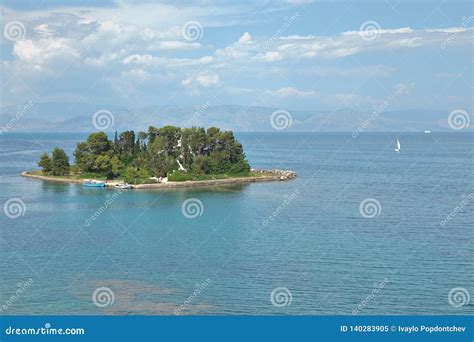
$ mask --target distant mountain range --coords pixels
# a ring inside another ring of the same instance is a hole
[[[48,103],[33,103],[17,106],[6,106],[1,108],[0,121],[0,130],[12,132],[32,131],[89,132],[97,130],[93,123],[94,113],[101,110],[106,110],[112,113],[113,123],[106,131],[133,129],[138,130],[146,130],[150,124],[159,127],[165,125],[173,125],[183,127],[199,126],[208,127],[213,126],[236,131],[276,131],[272,124],[272,114],[278,111],[273,117],[273,124],[277,127],[286,127],[291,120],[291,125],[284,131],[319,131],[324,132],[343,131],[354,132],[359,129],[367,132],[384,131],[446,131],[450,130],[448,123],[449,112],[443,111],[411,110],[397,111],[363,112],[346,109],[342,109],[334,111],[301,111],[288,109],[284,111],[280,108],[231,105],[195,107],[184,108],[169,106],[158,106],[138,107],[132,109],[114,105],[103,105],[76,103],[77,104],[50,102]]]

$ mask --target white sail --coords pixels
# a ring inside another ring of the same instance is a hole
[[[396,151],[400,151],[400,143],[397,137],[395,152]]]

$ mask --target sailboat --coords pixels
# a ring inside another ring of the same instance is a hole
[[[398,139],[398,137],[396,141],[396,146],[394,150],[397,152],[400,152],[400,143]]]

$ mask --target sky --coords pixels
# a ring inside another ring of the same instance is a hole
[[[27,1],[2,0],[1,62],[2,66],[2,105],[13,105],[28,102],[54,102],[111,104],[129,107],[143,107],[151,105],[194,106],[230,104],[313,110],[348,108],[356,110],[369,110],[390,100],[391,109],[464,110],[473,113],[473,63],[474,21],[473,4],[469,1],[406,1],[402,0],[360,1],[317,1],[303,0],[269,1]]]

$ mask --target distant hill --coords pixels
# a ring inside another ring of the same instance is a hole
[[[113,113],[114,123],[109,131],[130,129],[141,130],[146,130],[150,124],[157,126],[170,125],[186,127],[197,126],[208,127],[213,126],[236,131],[274,131],[270,120],[272,113],[282,108],[231,105],[192,107],[154,106],[131,108],[127,108],[115,105],[104,105],[77,103],[34,103],[29,106],[6,106],[1,108],[0,127],[8,127],[9,132],[34,131],[90,132],[96,130],[93,125],[92,118],[95,112],[104,109]],[[287,109],[291,117],[291,126],[284,131],[355,131],[359,128],[366,127],[363,131],[445,131],[450,130],[447,121],[449,112],[443,111],[412,110],[400,111],[388,111],[377,114],[344,109],[333,111],[302,111]]]

